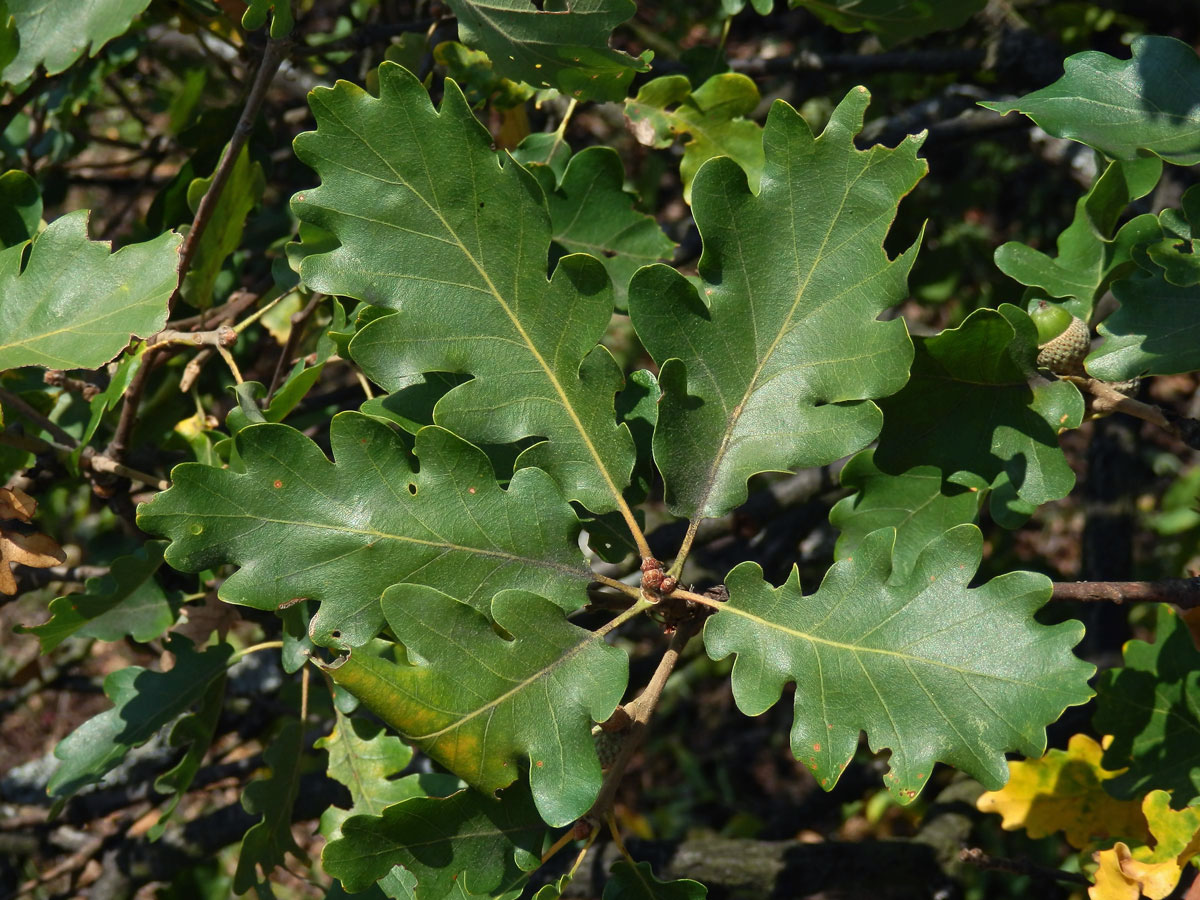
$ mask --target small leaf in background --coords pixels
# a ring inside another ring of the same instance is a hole
[[[20,243],[0,252],[0,370],[34,364],[55,369],[97,368],[117,355],[129,342],[131,335],[145,337],[162,328],[167,316],[167,302],[176,285],[180,236],[169,231],[148,242],[128,245],[112,255],[106,242],[90,241],[87,235],[88,211],[82,210],[59,217],[35,238],[24,271],[17,270],[26,245]]]
[[[531,169],[543,187],[549,208],[554,241],[569,253],[579,252],[591,254],[602,262],[612,279],[615,305],[618,310],[626,309],[629,282],[637,268],[671,257],[675,243],[669,239],[653,218],[634,209],[634,197],[624,191],[624,169],[619,155],[610,147],[590,147],[573,156],[558,182],[550,166],[536,166]]]
[[[187,750],[177,764],[159,776],[154,783],[155,791],[172,794],[157,821],[146,833],[151,840],[157,840],[165,831],[170,817],[188,790],[213,740],[223,707],[225,696],[226,676],[222,674],[211,682],[196,711],[179,719],[172,728],[167,743],[173,747],[186,746]]]
[[[1006,303],[999,310],[977,309],[957,328],[914,341],[917,350],[909,382],[899,393],[879,401],[885,418],[873,462],[883,472],[899,475],[921,465],[938,468],[946,481],[980,489],[994,488],[989,504],[993,516],[1005,527],[1017,527],[1032,509],[1011,509],[1014,500],[1032,506],[1067,496],[1076,479],[1058,443],[1059,430],[1078,427],[1083,417],[1083,400],[1075,386],[1063,381],[1030,381],[1037,338],[1034,325],[1023,311]]]
[[[434,59],[447,70],[446,74],[459,85],[472,108],[479,108],[487,104],[497,109],[508,109],[522,104],[534,96],[534,90],[528,85],[499,76],[495,72],[490,58],[483,52],[472,50],[457,42],[447,41],[434,48]]]
[[[707,896],[707,888],[698,882],[687,879],[665,882],[655,877],[648,862],[639,862],[631,865],[627,860],[618,860],[613,866],[601,900],[704,900]]]
[[[243,791],[242,804],[248,813],[262,817],[246,833],[243,839],[234,877],[234,890],[240,895],[268,877],[275,867],[285,865],[288,853],[305,862],[306,854],[296,843],[291,831],[293,809],[298,792],[303,733],[299,721],[290,720],[270,742],[264,753],[264,760],[270,771],[266,778],[251,782]],[[261,880],[255,867],[261,867]]]
[[[1001,113],[1020,111],[1052,135],[1078,141],[1116,159],[1133,159],[1148,151],[1175,165],[1192,165],[1200,161],[1200,111],[1192,100],[1200,94],[1200,58],[1190,45],[1170,36],[1141,35],[1132,41],[1132,59],[1121,60],[1099,51],[1086,51],[1067,58],[1064,76],[1054,83],[1014,101],[993,101],[980,104]]]
[[[166,672],[153,672],[135,665],[109,674],[104,681],[104,694],[114,703],[114,707],[86,721],[58,744],[54,752],[61,762],[51,777],[47,789],[52,798],[65,799],[83,787],[96,782],[117,765],[129,750],[144,743],[160,729],[203,698],[212,682],[224,674],[233,648],[227,644],[218,644],[198,653],[186,638],[171,635],[164,648],[175,656],[174,667]]]
[[[558,185],[572,156],[570,147],[561,134],[557,132],[539,132],[531,134],[524,138],[511,154],[520,163],[530,169],[544,186],[551,179],[545,178],[536,170],[540,167],[547,167],[553,175],[553,184]]]
[[[403,68],[386,62],[379,68],[379,98],[343,81],[309,95],[319,129],[296,138],[296,154],[319,172],[321,186],[295,195],[291,207],[303,223],[314,224],[340,242],[334,250],[321,243],[316,253],[299,246],[300,276],[311,289],[352,297],[401,312],[372,321],[351,341],[350,354],[371,380],[391,391],[408,385],[412,376],[435,372],[474,376],[438,400],[433,421],[478,445],[541,439],[518,457],[517,467],[536,466],[547,471],[570,498],[598,514],[619,508],[635,455],[628,430],[615,422],[612,399],[623,383],[622,372],[600,342],[611,318],[613,301],[609,277],[599,261],[578,253],[560,259],[549,282],[545,271],[552,235],[542,191],[525,167],[492,151],[491,136],[475,119],[458,88],[448,80],[440,113],[435,111],[423,86]]]
[[[134,18],[149,5],[150,0],[90,0],[86,4],[64,3],[49,3],[44,0],[7,0],[7,13],[14,17],[19,41],[19,49],[15,57],[0,72],[0,83],[15,85],[27,79],[39,65],[44,65],[48,74],[53,75],[64,71],[86,52],[94,56],[105,43],[125,32]]]
[[[37,635],[43,653],[48,653],[70,636],[88,637],[106,641],[118,641],[127,635],[143,644],[158,637],[172,625],[176,617],[175,606],[153,576],[162,565],[166,541],[149,541],[131,555],[119,557],[113,561],[108,574],[87,579],[83,592],[54,598],[49,605],[50,620],[37,626],[17,626],[16,631]]]
[[[1182,287],[1168,282],[1161,271],[1154,273],[1139,271],[1112,284],[1112,292],[1121,305],[1099,325],[1098,330],[1103,340],[1084,362],[1087,372],[1093,376],[1112,383],[1144,375],[1185,373],[1200,369],[1200,296],[1194,286]]]
[[[694,92],[686,75],[672,75],[653,79],[642,86],[635,98],[625,100],[625,115],[632,133],[641,144],[661,149],[670,146],[679,136],[688,135],[680,168],[685,200],[690,202],[695,175],[704,162],[718,156],[728,156],[744,169],[750,190],[758,193],[764,165],[762,127],[748,118],[755,110],[761,99],[756,85],[749,77],[738,73],[723,73],[710,77]]]
[[[545,594],[572,611],[585,603],[590,573],[576,542],[577,518],[547,476],[537,469],[520,470],[503,491],[482,452],[440,428],[425,428],[414,445],[421,468],[416,472],[403,442],[386,424],[350,411],[333,419],[329,438],[336,462],[331,463],[311,440],[287,425],[267,424],[246,426],[235,439],[245,470],[244,474],[190,462],[172,470],[173,487],[139,508],[139,525],[173,538],[165,558],[175,568],[194,572],[228,561],[242,567],[219,588],[222,600],[271,611],[299,597],[321,602],[309,631],[316,644],[354,647],[373,638],[384,619],[378,600],[388,586],[404,581],[437,584],[485,610],[497,590],[515,586]]]
[[[1051,297],[1066,298],[1064,305],[1071,313],[1086,322],[1090,319],[1095,302],[1103,295],[1112,279],[1133,266],[1134,248],[1143,241],[1156,239],[1161,232],[1157,219],[1149,214],[1138,216],[1116,228],[1119,220],[1131,201],[1141,198],[1153,190],[1161,175],[1162,163],[1157,157],[1111,161],[1091,187],[1077,203],[1073,221],[1057,238],[1058,256],[1053,257],[1023,243],[1012,240],[995,250],[995,264],[1004,273],[1024,285],[1038,288]]]
[[[1136,844],[1148,843],[1149,835],[1140,800],[1117,800],[1105,791],[1103,784],[1120,773],[1102,768],[1102,745],[1086,734],[1071,736],[1066,751],[1053,749],[1041,758],[1009,762],[1010,780],[1002,789],[981,794],[976,805],[981,812],[1002,815],[1002,827],[1008,830],[1022,829],[1032,838],[1043,838],[1062,830],[1067,841],[1078,850],[1090,850],[1100,846],[1108,846],[1117,839]]]
[[[878,146],[861,152],[852,145],[870,98],[860,87],[845,97],[818,138],[800,115],[783,101],[773,105],[763,137],[767,160],[760,194],[753,194],[739,166],[728,158],[709,161],[696,179],[693,210],[705,247],[699,264],[700,290],[676,270],[662,265],[640,269],[630,285],[630,313],[640,339],[659,366],[662,391],[653,454],[665,480],[667,505],[676,515],[717,517],[746,500],[748,479],[756,473],[825,464],[862,448],[878,435],[882,417],[872,399],[898,391],[907,380],[911,346],[903,320],[878,321],[880,312],[907,296],[906,277],[917,247],[891,261],[881,246],[901,200],[927,170],[917,155],[920,138],[906,139],[896,150]]]
[[[892,556],[893,578],[905,579],[928,544],[956,525],[975,522],[982,492],[944,482],[940,470],[930,466],[919,466],[898,475],[890,475],[878,469],[873,462],[874,450],[868,449],[854,456],[840,472],[842,487],[853,489],[855,493],[840,500],[830,511],[829,521],[840,533],[836,547],[836,557],[842,559],[850,556],[868,534],[880,528],[891,527],[896,529],[896,541]]]
[[[568,825],[587,812],[601,785],[601,771],[591,734],[592,724],[606,720],[620,701],[627,684],[628,660],[625,651],[609,646],[601,635],[569,623],[558,606],[534,594],[511,590],[498,593],[492,603],[493,620],[512,640],[499,636],[484,614],[432,588],[405,584],[387,590],[381,605],[397,640],[423,663],[416,665],[396,664],[370,647],[358,649],[340,663],[326,668],[334,680],[361,700],[364,705],[432,758],[481,791],[494,792],[520,777],[519,764],[528,758],[532,793],[542,818],[552,825]]]
[[[235,161],[227,182],[214,208],[209,224],[196,246],[195,256],[180,288],[182,298],[197,309],[207,309],[212,305],[214,283],[225,261],[241,244],[246,218],[261,200],[265,187],[265,177],[261,164],[251,161],[248,147],[244,146]],[[194,214],[197,210],[213,180],[209,177],[195,179],[188,187],[187,202]]]
[[[11,170],[0,175],[0,249],[22,244],[36,236],[41,220],[43,206],[40,192],[34,179],[23,171]],[[0,20],[4,10],[0,7]]]
[[[907,40],[937,31],[953,29],[962,25],[972,16],[984,8],[987,0],[956,0],[952,2],[927,2],[923,0],[790,0],[789,6],[807,9],[824,22],[846,32],[869,31],[877,35],[884,47],[890,47]],[[760,11],[759,4],[755,3],[756,10]]]
[[[1094,855],[1100,865],[1095,876],[1095,885],[1089,889],[1090,900],[1137,900],[1141,897],[1158,900],[1168,897],[1179,882],[1184,866],[1200,852],[1200,807],[1174,811],[1164,791],[1151,791],[1140,804],[1155,845],[1130,847],[1124,841]]]
[[[894,579],[890,560],[895,532],[883,528],[864,539],[852,558],[834,563],[815,595],[802,596],[797,569],[779,589],[767,584],[757,563],[741,563],[726,576],[730,600],[707,620],[702,636],[712,659],[737,654],[732,676],[734,698],[744,714],[757,716],[775,704],[788,681],[806,686],[795,694],[791,747],[796,758],[807,765],[824,788],[831,790],[856,750],[862,729],[873,751],[891,749],[887,786],[900,803],[910,803],[928,780],[935,762],[946,762],[971,774],[991,790],[1001,787],[1009,774],[1004,752],[1015,749],[1029,756],[1041,756],[1046,746],[1045,726],[1058,718],[1066,707],[1085,703],[1092,694],[1086,683],[1094,668],[1070,653],[1082,635],[1082,625],[1073,621],[1050,627],[1039,625],[1033,613],[1050,598],[1050,579],[1030,572],[1012,572],[969,590],[982,556],[982,536],[976,527],[962,524],[928,546],[906,580]]]
[[[1112,743],[1106,750],[1102,762],[1108,769],[1128,769],[1106,783],[1109,792],[1120,798],[1137,798],[1156,788],[1170,792],[1172,806],[1179,808],[1193,804],[1200,796],[1200,655],[1182,618],[1167,603],[1158,606],[1154,643],[1132,640],[1124,648],[1125,667],[1103,671],[1097,685],[1097,709],[1092,723],[1102,733],[1114,735]]]
[[[473,790],[464,790],[445,798],[415,798],[386,808],[380,816],[353,815],[342,824],[342,837],[327,844],[321,857],[326,871],[351,892],[362,891],[400,865],[417,877],[414,895],[419,900],[440,900],[453,894],[456,884],[465,880],[463,888],[489,896],[503,892],[508,885],[523,884],[529,872],[538,865],[546,828],[534,805],[527,785],[522,781],[501,793],[499,801]]]
[[[541,88],[552,87],[579,100],[621,100],[635,73],[648,71],[651,53],[635,58],[608,46],[612,30],[635,14],[637,6],[629,0],[550,0],[538,6],[528,0],[446,0],[457,17],[460,40],[487,53],[500,75]]]

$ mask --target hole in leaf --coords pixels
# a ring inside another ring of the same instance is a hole
[[[408,483],[408,490],[410,494],[415,496],[417,493],[417,487],[415,483]]]

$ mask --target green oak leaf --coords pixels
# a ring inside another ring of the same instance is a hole
[[[479,108],[487,104],[496,109],[509,109],[523,104],[535,94],[534,90],[524,83],[512,81],[497,74],[489,57],[484,52],[472,50],[457,42],[447,40],[434,48],[434,60],[446,69],[447,75],[459,85],[472,108]]]
[[[354,815],[342,823],[342,837],[327,844],[322,854],[323,868],[350,892],[362,891],[400,865],[417,877],[413,896],[420,900],[439,900],[452,895],[465,873],[466,888],[492,896],[505,890],[507,885],[524,882],[528,872],[538,865],[546,828],[535,807],[528,787],[523,781],[502,792],[499,801],[468,789],[444,798],[414,798],[386,808],[380,816]]]
[[[214,681],[223,676],[232,652],[230,644],[218,644],[198,653],[185,637],[171,634],[164,647],[175,655],[175,667],[164,673],[153,672],[135,665],[110,673],[104,680],[104,694],[114,703],[114,707],[84,722],[56,746],[54,755],[62,761],[49,780],[47,789],[50,796],[64,800],[85,786],[96,782],[117,765],[129,750],[144,743],[161,728],[203,698]]]
[[[432,758],[481,791],[491,792],[510,785],[519,775],[519,762],[528,757],[532,794],[542,818],[552,825],[567,825],[587,812],[601,785],[601,769],[590,731],[592,724],[609,718],[627,687],[627,654],[606,644],[602,635],[568,623],[561,609],[545,599],[523,591],[505,590],[494,597],[491,612],[497,626],[512,636],[510,641],[496,633],[485,614],[432,588],[404,583],[388,589],[381,604],[396,639],[421,664],[399,664],[364,647],[327,669],[335,682],[360,699],[364,705]]]
[[[553,174],[555,186],[561,180],[572,155],[571,149],[561,132],[539,132],[527,135],[511,153],[514,158],[533,171],[540,181],[544,180],[536,170],[540,167],[548,167]]]
[[[831,790],[856,750],[861,728],[873,750],[891,749],[888,788],[902,804],[916,798],[938,760],[962,769],[993,790],[1007,781],[1006,750],[1016,750],[1028,757],[1040,757],[1046,746],[1045,726],[1058,719],[1066,707],[1085,703],[1092,694],[1086,683],[1095,668],[1070,653],[1083,634],[1082,624],[1072,621],[1048,627],[1037,623],[1033,613],[1050,598],[1051,583],[1044,575],[1015,571],[968,589],[982,556],[982,535],[974,525],[959,525],[929,544],[904,579],[893,577],[891,560],[895,531],[884,528],[865,537],[852,557],[833,564],[816,594],[803,597],[797,569],[779,589],[764,582],[758,564],[742,563],[726,576],[730,600],[705,622],[704,642],[713,660],[737,653],[732,675],[735,701],[746,715],[759,715],[777,702],[785,683],[796,682],[791,746],[796,758],[810,767],[823,787]]]
[[[248,147],[243,147],[234,163],[227,182],[217,202],[208,226],[198,242],[192,264],[180,288],[181,295],[190,305],[205,310],[212,304],[214,283],[225,261],[241,244],[246,218],[262,198],[266,183],[262,165],[251,161]],[[197,211],[213,179],[209,177],[195,179],[188,187],[187,202],[193,213]]]
[[[59,369],[98,368],[124,349],[133,335],[144,337],[162,328],[167,316],[167,304],[177,282],[179,235],[169,231],[150,241],[128,245],[112,255],[106,242],[90,241],[87,235],[88,211],[80,210],[57,219],[35,238],[23,271],[18,270],[26,245],[22,242],[0,252],[0,370],[30,365]]]
[[[1097,687],[1097,707],[1093,722],[1099,733],[1114,736],[1103,757],[1102,764],[1110,770],[1128,770],[1103,783],[1107,791],[1122,799],[1138,798],[1155,789],[1171,792],[1170,806],[1177,809],[1195,804],[1200,797],[1200,652],[1181,617],[1167,604],[1159,604],[1154,643],[1133,640],[1124,645],[1124,667],[1107,670],[1100,675]]]
[[[560,259],[549,282],[545,274],[552,233],[542,191],[526,168],[491,151],[491,136],[473,116],[457,86],[448,81],[440,114],[415,76],[387,62],[379,68],[379,98],[345,82],[309,94],[319,129],[296,138],[296,154],[320,173],[323,185],[292,198],[296,216],[335,237],[339,246],[302,256],[300,276],[311,289],[353,297],[401,311],[369,323],[351,342],[350,353],[372,380],[391,391],[409,383],[406,379],[432,371],[474,375],[436,402],[434,422],[480,445],[542,438],[518,457],[517,467],[534,466],[548,470],[570,498],[599,513],[619,508],[635,455],[628,429],[616,422],[612,400],[623,378],[610,353],[600,344],[614,304],[607,272],[597,260],[579,253]]]
[[[58,3],[47,0],[7,0],[7,11],[14,17],[19,41],[18,54],[0,72],[0,83],[15,85],[27,79],[39,65],[44,65],[47,74],[53,75],[63,71],[73,64],[86,52],[94,57],[104,44],[125,32],[134,18],[149,5],[150,0],[89,0],[85,3]]]
[[[1153,273],[1161,269],[1165,280],[1172,285],[1189,286],[1200,284],[1200,189],[1194,186],[1183,193],[1180,210],[1166,209],[1158,217],[1163,239],[1135,249],[1134,257],[1142,268]]]
[[[685,200],[690,203],[694,178],[703,163],[716,156],[726,156],[737,162],[745,171],[751,190],[757,194],[764,165],[762,127],[748,118],[760,103],[758,88],[751,79],[739,73],[722,73],[711,77],[695,90],[686,76],[674,75],[653,79],[640,88],[635,98],[625,101],[625,115],[632,133],[641,144],[662,149],[670,146],[680,135],[688,136],[680,168]]]
[[[696,178],[693,210],[705,247],[699,264],[700,290],[669,266],[651,266],[638,271],[630,287],[630,313],[642,342],[660,367],[661,400],[653,447],[671,511],[679,515],[719,517],[746,500],[746,479],[759,472],[823,464],[861,449],[880,432],[881,411],[869,400],[896,392],[907,380],[911,346],[903,320],[876,321],[883,309],[907,296],[906,280],[917,246],[891,261],[881,246],[899,202],[927,170],[916,154],[922,139],[909,137],[896,150],[878,146],[861,152],[852,145],[870,97],[858,87],[838,106],[821,136],[815,138],[800,115],[783,101],[773,105],[764,134],[767,162],[758,196],[749,189],[743,171],[729,158],[708,162]]]
[[[877,35],[886,48],[907,40],[939,31],[957,28],[986,6],[986,0],[955,0],[951,2],[929,2],[925,0],[790,0],[790,7],[807,9],[827,24],[845,32],[869,31]]]
[[[909,383],[897,394],[880,402],[885,420],[873,462],[883,472],[898,476],[918,466],[935,467],[948,482],[979,489],[994,488],[989,504],[993,515],[1007,527],[1016,527],[1035,505],[1064,497],[1074,485],[1074,475],[1058,443],[1059,430],[1079,427],[1085,406],[1076,386],[1063,381],[1048,382],[1033,374],[1037,330],[1026,313],[1006,303],[999,310],[981,309],[971,314],[960,327],[915,341],[917,350]]]
[[[675,245],[664,233],[653,217],[638,212],[633,208],[634,198],[623,190],[624,171],[620,156],[610,147],[590,147],[571,157],[559,183],[550,165],[539,165],[531,169],[543,187],[549,208],[554,241],[569,253],[579,252],[591,254],[603,263],[613,282],[615,306],[620,310],[626,309],[629,282],[637,268],[670,258]]]
[[[113,561],[108,574],[87,579],[83,592],[54,598],[49,605],[50,619],[42,625],[17,627],[15,631],[37,635],[43,654],[49,653],[70,636],[88,637],[106,641],[117,641],[128,635],[138,642],[145,643],[158,637],[175,622],[176,610],[154,577],[163,562],[164,541],[149,541],[131,555],[119,557]]]
[[[171,747],[187,746],[184,755],[173,767],[156,778],[154,785],[156,792],[172,794],[157,821],[146,833],[151,840],[157,840],[165,831],[172,814],[189,789],[210,747],[218,725],[225,697],[226,676],[222,673],[210,683],[195,712],[185,715],[173,725],[167,742]]]
[[[1162,163],[1156,156],[1132,160],[1111,161],[1085,195],[1077,202],[1074,219],[1057,239],[1058,257],[1053,257],[1020,242],[1007,242],[995,251],[995,263],[1000,270],[1022,284],[1038,288],[1051,297],[1067,298],[1064,304],[1072,313],[1086,322],[1090,318],[1094,304],[1107,289],[1111,281],[1133,267],[1133,251],[1138,244],[1160,237],[1160,227],[1155,217],[1148,214],[1135,217],[1117,229],[1119,218],[1130,202],[1149,193],[1159,181]]]
[[[650,52],[637,59],[608,46],[612,29],[633,16],[637,8],[631,0],[547,0],[536,5],[528,0],[446,0],[457,17],[461,41],[487,53],[499,75],[542,88],[554,88],[576,99],[620,101],[635,73],[649,71]]]
[[[931,466],[919,466],[897,475],[888,475],[874,464],[874,449],[869,449],[856,454],[843,468],[840,474],[841,485],[856,492],[840,500],[830,511],[829,521],[840,533],[836,547],[836,558],[844,559],[853,553],[869,533],[888,526],[897,530],[892,559],[893,576],[902,580],[907,578],[924,549],[951,527],[976,521],[982,492],[944,482],[940,470]]]
[[[269,768],[269,776],[250,783],[243,792],[242,804],[247,813],[261,817],[244,835],[238,858],[233,884],[235,892],[241,894],[267,879],[276,867],[285,865],[288,853],[303,861],[308,861],[305,852],[295,841],[291,829],[293,808],[298,794],[303,735],[299,720],[288,720],[281,730],[270,742],[264,753],[264,760]],[[257,871],[261,867],[261,880]]]
[[[664,882],[655,877],[648,862],[631,863],[625,860],[618,860],[613,866],[601,900],[703,900],[707,895],[707,887],[693,880],[686,879]]]
[[[1140,271],[1113,283],[1112,292],[1121,305],[1097,328],[1103,341],[1086,359],[1084,365],[1089,374],[1106,381],[1117,382],[1138,376],[1185,373],[1200,370],[1200,296],[1194,286],[1181,287],[1167,281],[1162,271],[1155,273]]]
[[[1200,161],[1200,110],[1191,99],[1200,95],[1200,59],[1190,46],[1172,37],[1143,35],[1133,40],[1131,60],[1121,60],[1099,51],[1086,51],[1067,58],[1064,76],[1051,85],[1013,101],[993,101],[980,104],[1003,114],[1016,110],[1032,118],[1041,128],[1053,135],[1085,144],[1115,159],[1132,159],[1148,151],[1175,165],[1192,165]]]
[[[21,170],[11,170],[0,175],[0,249],[22,244],[36,236],[40,224],[43,208],[41,194],[33,178]],[[4,11],[0,6],[0,19]]]
[[[443,429],[432,427],[419,431],[414,448],[421,467],[415,471],[402,439],[381,421],[348,411],[333,418],[329,439],[336,462],[331,463],[311,440],[282,423],[248,425],[234,439],[245,473],[189,462],[174,468],[171,488],[138,509],[139,525],[172,538],[165,560],[177,569],[196,572],[224,562],[243,567],[220,585],[219,596],[227,602],[273,610],[300,597],[322,601],[309,632],[315,642],[328,646],[356,646],[373,638],[384,619],[378,602],[387,587],[403,581],[434,584],[485,610],[496,590],[515,587],[542,593],[570,611],[583,604],[590,573],[576,542],[577,519],[548,477],[538,469],[522,469],[504,491],[497,484],[490,465],[481,452]]]

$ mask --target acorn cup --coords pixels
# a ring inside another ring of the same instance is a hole
[[[1082,362],[1089,353],[1091,345],[1090,332],[1086,323],[1072,314],[1063,307],[1040,300],[1036,309],[1030,314],[1038,331],[1039,341],[1037,365],[1059,375],[1086,375]]]

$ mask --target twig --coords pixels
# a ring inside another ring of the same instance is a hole
[[[991,856],[979,848],[964,848],[959,855],[960,861],[968,863],[982,869],[994,870],[1088,886],[1093,883],[1084,875],[1038,864],[1025,860]]]
[[[128,478],[162,490],[168,489],[170,483],[153,475],[133,469],[97,452],[92,447],[85,447],[80,456],[80,465],[85,470]],[[0,432],[0,444],[13,447],[37,454],[55,453],[61,456],[69,455],[76,449],[77,443],[72,439],[70,445],[34,437],[6,432]]]
[[[44,383],[51,386],[60,387],[69,392],[80,394],[84,400],[90,400],[101,392],[101,388],[95,384],[68,376],[63,371],[50,369],[45,372],[43,378]]]
[[[662,695],[663,690],[687,643],[699,631],[699,622],[693,621],[682,624],[675,632],[668,647],[646,687],[638,697],[613,714],[619,718],[625,737],[617,756],[605,774],[601,788],[594,803],[584,818],[596,824],[604,823],[611,815],[612,804],[625,771],[645,737],[651,717]]]
[[[200,202],[192,224],[180,250],[178,285],[171,299],[171,307],[178,298],[180,289],[198,250],[200,240],[208,226],[242,149],[246,143],[272,80],[286,56],[290,42],[285,39],[268,39],[264,54],[234,131],[213,174],[211,183]]]
[[[124,457],[135,426],[142,396],[146,388],[151,372],[163,356],[168,344],[161,347],[148,347],[143,354],[141,364],[133,376],[124,393],[124,399],[114,435],[105,451],[105,455],[119,462]]]
[[[0,108],[0,133],[5,132],[12,121],[30,101],[46,90],[56,81],[58,76],[52,78],[46,77],[43,70],[39,69],[39,73],[25,90],[13,97]]]
[[[625,583],[616,579],[597,573],[592,573],[593,580],[598,583],[614,588],[629,596],[636,598],[642,596],[639,588]]]
[[[1104,413],[1121,412],[1151,423],[1178,437],[1193,449],[1200,449],[1200,421],[1171,413],[1151,404],[1139,401],[1120,392],[1110,384],[1099,379],[1074,376],[1064,378],[1092,395],[1092,409]]]
[[[304,308],[290,317],[290,329],[283,348],[275,366],[266,396],[266,403],[272,398],[281,381],[285,366],[294,353],[302,334],[304,325],[313,314],[324,295],[319,293],[314,293]]]
[[[18,396],[0,387],[0,406],[8,407],[36,424],[55,438],[59,442],[73,449],[77,442],[74,437],[48,418],[37,411]]]
[[[238,340],[238,332],[227,325],[222,325],[214,330],[189,332],[170,329],[159,332],[148,339],[148,346],[161,346],[171,344],[178,344],[196,346],[229,347]]]
[[[1200,578],[1195,577],[1143,582],[1074,582],[1054,583],[1052,599],[1058,601],[1099,602],[1109,602],[1120,605],[1127,603],[1154,602],[1171,603],[1183,609],[1200,608]]]

